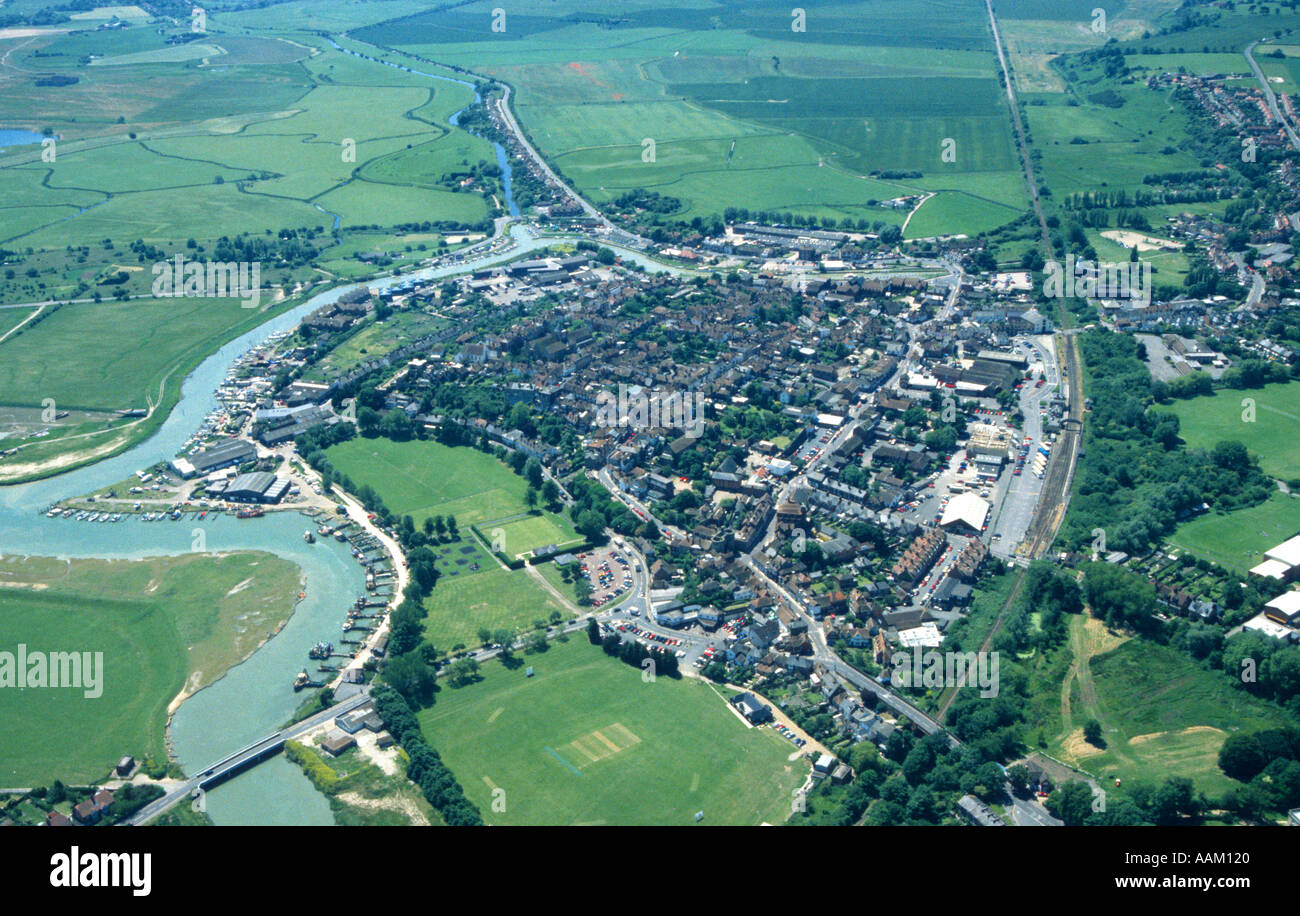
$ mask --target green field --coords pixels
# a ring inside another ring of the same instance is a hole
[[[549,544],[574,545],[582,542],[567,517],[547,512],[528,515],[523,498],[528,483],[495,457],[468,447],[449,447],[433,441],[396,442],[391,440],[357,438],[328,449],[330,464],[357,484],[370,484],[393,513],[412,516],[418,529],[426,517],[455,515],[462,540],[434,546],[442,576],[426,600],[425,636],[442,653],[458,644],[477,645],[479,628],[522,630],[558,611],[567,618],[570,612],[521,570],[504,570],[469,531],[475,525],[490,548],[496,538],[504,536],[504,553],[511,558]]]
[[[419,527],[425,517],[454,515],[461,527],[520,514],[526,510],[523,499],[528,483],[495,457],[468,447],[453,448],[431,441],[398,442],[386,439],[357,438],[328,449],[327,456],[335,468],[358,483],[370,483],[391,511],[400,516],[411,514]]]
[[[547,512],[529,516],[524,498],[528,483],[497,458],[469,447],[452,448],[433,441],[396,442],[392,440],[357,438],[330,448],[327,454],[334,467],[358,484],[370,483],[390,510],[399,516],[411,514],[418,528],[426,517],[454,515],[461,528],[476,524],[490,541],[492,528],[501,527],[506,533],[507,554],[512,556],[552,543],[573,543],[578,537],[567,517]]]
[[[526,516],[509,522],[492,524],[481,530],[489,538],[489,543],[493,543],[495,538],[500,538],[506,556],[513,558],[535,550],[540,546],[554,545],[562,548],[580,546],[584,541],[565,517],[550,514]]]
[[[997,85],[992,45],[982,7],[951,0],[924,3],[925,29],[915,29],[918,0],[851,2],[808,10],[806,30],[792,31],[791,10],[783,8],[671,3],[621,5],[616,17],[589,0],[521,3],[509,8],[505,32],[491,32],[493,3],[481,2],[392,20],[352,32],[354,40],[484,72],[513,86],[518,117],[535,144],[583,192],[602,204],[633,188],[648,188],[682,201],[676,219],[719,214],[727,205],[898,225],[903,214],[879,208],[877,201],[917,191],[915,184],[883,186],[869,175],[880,170],[920,171],[926,179],[963,175],[989,179],[1018,178],[1005,104]],[[973,200],[935,201],[922,228],[926,234],[978,232],[1014,219],[1026,206],[1022,194],[1006,209]],[[947,139],[956,143],[955,160],[940,157]],[[643,156],[646,139],[654,140],[655,156]]]
[[[1278,493],[1261,505],[1224,514],[1210,513],[1179,525],[1168,541],[1174,545],[1244,576],[1249,569],[1263,562],[1265,551],[1300,533],[1300,498]]]
[[[197,363],[238,329],[267,319],[264,311],[243,308],[237,299],[175,298],[65,305],[41,322],[0,344],[0,404],[40,406],[44,398],[53,398],[59,408],[102,410],[146,406],[146,395],[157,401],[161,384],[168,380],[179,388],[179,370]]]
[[[10,557],[0,561],[0,650],[16,653],[19,643],[35,652],[103,652],[102,696],[92,699],[75,689],[0,689],[0,720],[5,723],[6,740],[0,745],[0,786],[38,786],[55,779],[81,783],[102,777],[124,753],[165,763],[163,740],[168,704],[185,688],[193,690],[212,682],[252,652],[292,613],[302,574],[295,565],[270,554],[245,552],[219,556],[195,555],[134,561],[66,560]]]
[[[426,639],[442,653],[450,652],[456,644],[471,647],[481,644],[476,632],[482,627],[492,631],[503,628],[513,632],[532,628],[534,621],[547,619],[554,610],[566,618],[572,616],[564,606],[530,579],[525,571],[505,569],[495,565],[482,565],[481,571],[441,577],[424,603],[427,613],[425,624]]]
[[[1155,782],[1167,774],[1192,778],[1197,789],[1214,795],[1239,784],[1224,775],[1217,766],[1217,752],[1229,733],[1286,724],[1284,712],[1233,686],[1224,674],[1203,670],[1182,651],[1137,638],[1121,639],[1106,633],[1100,623],[1080,615],[1071,620],[1071,643],[1076,663],[1065,683],[1061,703],[1065,714],[1063,734],[1050,743],[1051,754],[1105,779],[1117,776],[1127,781],[1142,777]],[[1090,717],[1101,722],[1106,747],[1102,750],[1082,740],[1082,725]]]
[[[323,45],[318,35],[257,36],[233,34],[214,25],[206,40],[168,46],[156,30],[144,25],[108,32],[53,33],[23,43],[0,41],[11,67],[0,72],[0,98],[22,95],[21,111],[0,100],[0,123],[28,124],[33,110],[59,135],[56,161],[42,161],[40,147],[17,148],[0,157],[10,184],[24,183],[21,212],[12,213],[0,235],[38,248],[142,238],[155,244],[329,223],[316,204],[341,216],[345,225],[438,220],[477,225],[488,213],[478,192],[414,186],[437,181],[442,172],[492,156],[487,143],[448,127],[445,119],[472,99],[466,87],[439,83],[349,56]],[[19,86],[20,74],[75,76],[77,84],[58,88]],[[384,160],[414,147],[421,157]],[[352,159],[341,153],[345,139],[356,146]]]
[[[456,689],[443,687],[434,706],[418,714],[421,726],[489,824],[692,824],[695,812],[704,811],[703,824],[781,823],[790,810],[790,793],[807,776],[807,762],[789,760],[790,745],[770,730],[747,728],[708,683],[695,679],[642,681],[640,671],[609,658],[579,635],[568,643],[554,643],[547,652],[526,657],[536,676],[492,662],[484,667],[482,682]],[[505,811],[493,809],[494,788],[504,791]]]
[[[1295,446],[1300,428],[1300,380],[1248,390],[1223,389],[1208,397],[1174,401],[1172,409],[1179,416],[1181,436],[1189,447],[1210,449],[1219,441],[1234,440],[1243,443],[1252,454],[1258,456],[1261,469],[1271,476],[1283,480],[1300,478],[1300,453]],[[1245,398],[1253,399],[1255,406],[1255,422],[1245,422]]]

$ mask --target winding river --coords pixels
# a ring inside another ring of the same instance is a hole
[[[239,357],[274,333],[294,328],[306,315],[362,284],[352,283],[326,290],[222,346],[185,378],[178,403],[153,435],[120,455],[56,477],[0,489],[0,554],[124,559],[189,553],[196,524],[202,524],[208,551],[263,550],[298,563],[306,578],[306,594],[281,632],[223,678],[184,701],[175,714],[169,736],[181,766],[190,774],[281,726],[302,700],[291,688],[292,675],[303,668],[309,647],[324,639],[336,640],[348,606],[365,589],[362,571],[343,545],[327,538],[308,546],[301,537],[306,521],[294,512],[273,512],[260,519],[240,520],[224,515],[202,521],[96,524],[44,516],[45,509],[60,500],[118,483],[142,468],[174,458],[217,403],[215,392]],[[295,766],[278,756],[213,790],[207,797],[207,813],[217,824],[330,824],[333,820],[327,803]],[[514,224],[509,247],[474,260],[403,274],[403,279],[433,280],[519,257],[557,241]],[[619,252],[649,270],[664,270],[664,266],[631,251]]]
[[[46,518],[43,511],[59,500],[121,482],[137,470],[174,458],[217,403],[215,392],[239,357],[274,333],[294,328],[306,315],[361,284],[353,282],[324,291],[222,346],[185,378],[177,405],[152,436],[116,457],[45,480],[0,489],[0,554],[127,559],[189,553],[196,525],[202,525],[208,551],[263,550],[296,562],[304,573],[306,595],[281,631],[218,681],[185,700],[176,711],[170,731],[172,748],[188,774],[278,728],[290,717],[302,698],[291,689],[292,676],[305,664],[309,647],[324,639],[336,640],[348,606],[364,589],[363,572],[342,544],[326,538],[311,546],[300,537],[306,521],[295,512],[273,512],[251,521],[221,515],[208,520],[146,523],[133,520],[107,525]],[[277,756],[208,793],[207,812],[216,824],[332,824],[328,804],[296,766]],[[471,260],[402,274],[402,279],[431,280],[510,260],[575,236],[543,236],[514,223],[509,246]],[[503,146],[494,142],[509,213],[518,217],[509,163]],[[600,239],[646,270],[690,274]],[[475,87],[471,83],[375,60],[421,76]],[[448,119],[456,127],[462,109]],[[356,55],[331,41],[336,49]]]
[[[474,83],[442,75],[430,73],[363,54],[341,46],[332,38],[326,39],[335,50],[376,63],[429,79],[453,83],[468,87],[473,93],[473,101],[470,106],[458,110],[448,117],[448,123],[451,127],[461,129],[476,136],[482,136],[459,126],[460,115],[469,107],[482,101]],[[494,149],[497,163],[501,171],[504,197],[508,212],[511,217],[518,217],[522,214],[513,195],[513,176],[504,145],[494,141],[489,141]]]

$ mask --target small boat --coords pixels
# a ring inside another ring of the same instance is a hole
[[[301,671],[296,677],[293,683],[293,688],[296,692],[310,685],[310,677],[306,671]]]
[[[315,539],[314,534],[310,530],[306,530],[303,534],[303,538],[306,543],[314,543]]]

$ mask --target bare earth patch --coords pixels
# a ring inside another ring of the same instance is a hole
[[[1077,728],[1066,737],[1062,744],[1062,750],[1068,758],[1076,761],[1104,753],[1104,749],[1096,747],[1085,739],[1082,728]]]
[[[249,577],[232,587],[226,594],[227,597],[232,596],[244,590],[254,581],[254,577]]]
[[[1210,726],[1192,726],[1173,733],[1165,731],[1135,736],[1129,740],[1129,744],[1136,746],[1158,739],[1166,737],[1172,734],[1182,736],[1204,733],[1212,733],[1226,735],[1226,731]]]
[[[354,792],[340,793],[337,797],[339,801],[351,807],[368,810],[388,810],[403,814],[415,826],[430,826],[429,822],[411,798],[403,796],[391,797],[379,799],[366,798]]]

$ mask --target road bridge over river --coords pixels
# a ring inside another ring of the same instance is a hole
[[[206,791],[214,787],[280,752],[287,741],[296,739],[344,714],[363,706],[370,700],[368,689],[363,691],[303,720],[271,734],[226,756],[170,790],[165,795],[143,807],[134,815],[121,821],[120,825],[127,826],[144,824],[169,810],[174,806],[190,799],[195,789]]]

